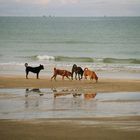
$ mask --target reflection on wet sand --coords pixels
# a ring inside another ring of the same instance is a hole
[[[37,96],[33,96],[34,95],[38,95],[43,96],[44,95],[39,88],[35,88],[31,89],[26,88],[25,93],[25,97],[27,97],[29,98],[25,98],[25,108],[34,107],[39,107],[40,102],[40,98]],[[29,94],[33,95],[31,97],[30,95],[30,99],[29,97]],[[33,94],[36,93],[38,94]]]
[[[74,97],[78,97],[82,95],[83,94],[78,93],[74,93],[73,96]]]
[[[85,100],[86,99],[89,100],[87,99],[91,99],[95,98],[96,94],[96,93],[93,92],[89,93],[81,93],[78,91],[74,90],[68,91],[70,90],[64,90],[57,92],[57,90],[55,90],[54,94],[54,98],[62,96],[72,95],[74,97],[78,97],[83,96]]]
[[[73,95],[73,97],[77,97],[76,96],[77,93],[75,92],[79,92],[75,89],[70,89],[72,90],[64,89],[59,90],[53,89],[52,89],[54,96],[54,98],[62,96]],[[81,94],[80,93],[80,95],[81,95]]]
[[[92,99],[96,97],[95,96],[98,94],[94,93],[85,93],[84,96],[84,98],[88,100],[88,99]]]
[[[25,92],[26,90],[25,95],[25,97],[28,97],[29,93],[39,93],[40,96],[44,95],[43,94],[40,90],[39,88],[35,88],[31,89],[26,88]]]
[[[25,101],[25,108],[34,107],[39,107],[39,98],[36,98],[32,100],[28,98],[26,98]]]
[[[1,89],[0,94],[0,119],[4,119],[35,118],[60,118],[75,117],[79,117],[108,116],[116,116],[114,117],[121,116],[136,116],[140,115],[140,109],[139,111],[140,101],[140,93],[138,92],[133,92],[105,93],[100,93],[96,94],[94,91],[77,89],[70,89],[60,88],[52,90],[53,89],[41,89],[35,88],[31,89],[29,88],[27,89]],[[42,94],[44,96],[39,96]]]
[[[64,96],[72,94],[70,93],[54,93],[54,98],[61,96]]]
[[[54,88],[53,87],[52,92],[54,96],[54,98],[59,97],[70,95],[73,95],[70,97],[83,97],[85,99],[91,99],[95,98],[96,94],[95,92],[87,92],[83,93],[85,92],[78,90],[80,89],[69,89],[71,90],[67,89],[64,89],[58,90]],[[38,88],[36,88],[30,89],[26,88],[25,93],[25,97],[28,97],[30,93],[31,94],[33,95],[33,93],[39,93],[37,94],[41,96],[44,95],[42,91]]]

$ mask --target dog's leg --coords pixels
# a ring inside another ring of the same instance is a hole
[[[62,80],[64,80],[64,74],[62,77]]]
[[[56,82],[56,79],[57,75],[55,73],[51,78],[52,81],[53,77]]]
[[[83,75],[81,73],[81,79],[83,79]]]
[[[95,76],[96,84],[98,82],[98,78],[99,77]]]
[[[86,74],[85,76],[84,76],[86,80],[87,78]]]
[[[57,74],[56,76],[55,74],[54,79],[56,81]]]
[[[80,73],[79,75],[80,81],[82,79],[82,75]]]
[[[92,77],[91,75],[90,80],[93,80],[93,76]]]
[[[55,80],[56,76],[54,74],[51,78],[51,81],[54,77]]]
[[[80,77],[80,74],[78,74],[79,81],[80,79],[81,81]]]
[[[70,80],[71,79],[67,76],[69,75],[65,76]]]
[[[29,71],[26,71],[26,79],[28,79],[28,75]]]
[[[37,73],[37,77],[35,78],[39,79],[39,73]]]
[[[77,72],[75,72],[75,78],[77,81]]]
[[[73,81],[73,76],[74,72],[72,70],[72,74],[71,78]]]

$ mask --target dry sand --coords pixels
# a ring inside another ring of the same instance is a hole
[[[92,139],[99,140],[136,140],[140,140],[140,118],[138,115],[137,117],[113,118],[95,118],[71,119],[73,118],[67,119],[43,119],[37,120],[39,119],[33,120],[0,120],[0,139],[3,140],[60,140],[94,140]],[[63,80],[59,79],[56,81],[51,81],[50,78],[45,77],[41,77],[38,80],[33,77],[26,80],[23,76],[0,76],[0,88],[28,88],[26,87],[33,88],[55,88],[60,87],[89,89],[95,92],[108,92],[131,91],[140,91],[140,80],[124,79],[99,79],[99,83],[95,83],[95,81],[84,80],[80,81],[73,80]],[[91,121],[99,122],[94,124],[88,123],[90,124],[83,124],[80,122],[86,122],[90,120]]]

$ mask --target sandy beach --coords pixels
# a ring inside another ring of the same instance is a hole
[[[98,83],[97,83],[93,80],[80,80],[82,81],[76,80],[66,80],[68,79],[62,80],[58,77],[57,81],[52,80],[51,82],[50,77],[40,77],[40,79],[35,79],[34,77],[28,78],[30,79],[25,79],[25,77],[21,76],[15,76],[11,75],[13,76],[0,76],[0,88],[56,88],[60,87],[71,88],[79,88],[92,90],[94,92],[113,92],[126,91],[130,92],[130,91],[134,92],[136,91],[140,91],[140,80],[130,79],[99,79]]]
[[[95,139],[102,140],[100,139],[125,140],[123,139],[132,140],[140,140],[140,116],[125,116],[123,117],[108,117],[76,118],[69,118],[43,119],[17,119],[19,120],[13,119],[0,119],[0,138],[3,140],[9,140],[22,139],[26,140],[39,139],[43,140],[47,139],[52,140],[75,140],[73,139],[80,140],[84,140],[86,139],[91,140]],[[95,83],[95,81],[85,80],[78,81],[74,80],[64,80],[64,81],[59,78],[55,81],[51,81],[49,77],[41,77],[38,80],[33,77],[26,79],[22,76],[13,76],[0,76],[0,89],[13,88],[63,88],[67,89],[71,88],[76,89],[76,88],[85,89],[91,92],[118,92],[122,91],[129,92],[140,92],[140,80],[124,79],[99,79],[99,83]]]
[[[90,118],[78,119],[48,119],[42,120],[44,119],[38,120],[8,120],[0,120],[0,134],[1,140],[13,140],[17,139],[26,140],[30,140],[34,139],[39,140],[47,140],[45,139],[54,140],[88,140],[86,139],[91,140],[95,139],[102,140],[106,139],[115,140],[126,140],[124,139],[131,140],[139,140],[140,136],[140,123],[138,123],[135,127],[135,123],[140,121],[140,117],[127,117],[123,118],[96,118],[88,119]],[[81,122],[85,122],[86,123],[81,123]],[[131,120],[131,124],[129,123]]]

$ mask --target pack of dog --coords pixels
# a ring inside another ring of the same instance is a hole
[[[83,77],[84,74],[84,77],[86,80],[88,76],[90,79],[91,80],[95,79],[96,81],[97,82],[98,82],[98,78],[97,74],[93,71],[88,69],[89,68],[85,68],[84,70],[80,67],[78,67],[75,63],[72,68],[71,72],[67,70],[58,69],[54,68],[54,73],[52,77],[51,76],[51,81],[52,79],[56,80],[57,75],[58,75],[62,76],[62,80],[64,80],[64,77],[66,77],[69,79],[71,78],[73,81],[73,76],[75,72],[75,78],[77,81],[77,76],[78,74],[78,78],[80,81]],[[38,80],[39,76],[40,71],[44,69],[44,66],[40,64],[38,67],[34,67],[28,66],[28,63],[25,63],[25,69],[26,75],[26,79],[28,79],[28,75],[30,71],[31,72],[36,74],[36,77]]]

